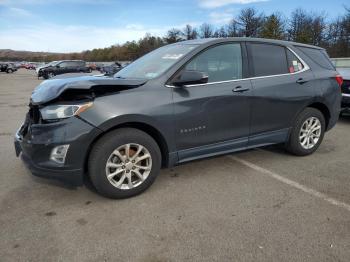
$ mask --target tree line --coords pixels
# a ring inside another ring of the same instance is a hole
[[[197,27],[187,25],[183,28],[174,28],[169,30],[164,37],[154,36],[147,34],[142,38],[137,41],[130,41],[123,44],[119,44],[106,48],[99,48],[78,53],[61,54],[57,54],[46,56],[44,60],[81,59],[88,61],[122,61],[133,60],[161,46],[181,41],[201,38],[222,37],[255,37],[286,40],[315,45],[320,46],[326,49],[331,57],[350,57],[350,9],[344,6],[344,14],[337,17],[329,21],[324,11],[319,13],[310,12],[300,8],[294,10],[288,18],[281,13],[277,12],[267,15],[254,8],[247,8],[241,9],[238,15],[234,17],[225,25],[216,27],[208,23],[204,23]],[[41,58],[35,57],[34,61]]]

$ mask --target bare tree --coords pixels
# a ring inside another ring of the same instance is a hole
[[[227,36],[230,37],[236,37],[241,36],[240,31],[239,29],[240,25],[237,21],[238,20],[232,19],[227,26]]]
[[[246,8],[241,10],[238,19],[239,24],[242,26],[242,32],[244,36],[249,37],[257,37],[258,35],[263,22],[263,14],[258,14],[258,11],[254,8]]]
[[[181,41],[183,40],[182,37],[182,32],[178,29],[174,28],[169,30],[168,30],[167,34],[164,38],[164,41],[169,44]]]
[[[325,37],[325,28],[326,30],[325,15],[322,13],[318,14],[314,13],[309,13],[302,9],[298,7],[292,14],[289,22],[288,35],[288,40],[316,45],[321,45]]]
[[[326,36],[325,46],[327,50],[332,57],[350,57],[350,10],[345,7],[346,14],[340,17],[336,18],[333,22],[329,24]]]
[[[214,32],[212,25],[211,25],[207,23],[204,23],[200,26],[199,33],[200,38],[208,38],[213,37],[213,30]]]
[[[213,35],[214,37],[219,38],[223,38],[228,37],[227,31],[225,27],[226,26],[221,26],[221,27],[217,29]]]
[[[325,15],[323,14],[314,14],[310,24],[311,36],[311,44],[316,45],[322,45],[323,42],[325,38],[325,28],[326,30]]]
[[[292,12],[291,17],[289,22],[288,35],[288,40],[290,40],[298,42],[307,43],[311,42],[311,36],[310,25],[312,22],[312,18],[307,14],[305,10],[298,8]]]
[[[198,35],[197,29],[192,27],[191,25],[187,24],[183,30],[182,31],[182,36],[187,40],[189,40],[196,39]]]

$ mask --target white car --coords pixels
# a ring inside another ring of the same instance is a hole
[[[350,111],[350,58],[333,58],[332,61],[340,75],[343,77],[343,83],[341,88],[342,92],[342,110],[345,111]]]

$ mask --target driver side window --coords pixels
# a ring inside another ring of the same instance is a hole
[[[58,65],[60,68],[64,68],[67,67],[67,62],[61,62],[63,63],[59,63]]]
[[[241,47],[239,43],[231,43],[229,44],[224,44],[216,46],[206,50],[198,55],[193,59],[185,66],[185,70],[192,71],[190,70],[198,71],[202,72],[208,75],[208,82],[215,82],[240,79],[242,78],[242,62]]]

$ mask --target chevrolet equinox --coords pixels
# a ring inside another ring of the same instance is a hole
[[[111,77],[103,76],[89,76],[43,81],[32,93],[25,121],[16,133],[15,140],[16,153],[34,175],[62,180],[82,186],[85,173],[99,193],[109,198],[124,198],[136,195],[147,189],[154,181],[162,167],[169,167],[192,160],[273,144],[284,144],[287,151],[298,156],[310,155],[318,148],[326,132],[336,124],[340,111],[342,78],[338,74],[324,49],[308,45],[284,41],[243,38],[228,38],[224,39],[207,39],[186,41],[164,46],[138,59]]]

